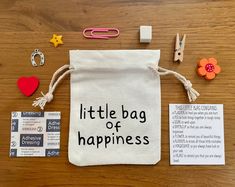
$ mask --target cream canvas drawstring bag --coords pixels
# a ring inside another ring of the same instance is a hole
[[[191,82],[181,75],[175,72],[159,67],[160,50],[70,50],[70,65],[65,65],[56,71],[53,76],[50,84],[48,93],[34,101],[33,106],[38,106],[43,110],[45,105],[53,100],[53,93],[57,85],[66,75],[71,74],[70,126],[69,135],[69,151],[68,155],[70,163],[80,166],[96,165],[115,164],[155,164],[160,161],[161,153],[161,108],[160,75],[174,75],[185,87],[190,102],[195,100],[199,94],[192,86]]]

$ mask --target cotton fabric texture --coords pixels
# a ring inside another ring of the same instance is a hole
[[[71,73],[71,102],[70,121],[69,144],[69,161],[73,164],[80,166],[114,164],[155,164],[160,160],[161,154],[161,116],[160,77],[150,70],[149,66],[158,65],[160,54],[160,50],[102,50],[70,50],[70,63],[76,70]],[[115,119],[100,119],[98,113],[94,114],[95,119],[91,119],[87,113],[86,119],[80,119],[81,105],[87,109],[91,106],[97,111],[101,105],[103,109],[108,105],[109,109],[115,111]],[[133,113],[133,119],[129,117],[123,119],[122,113],[125,109],[129,114],[136,110],[137,116]],[[120,120],[118,131],[113,127],[109,129],[111,123],[106,123],[110,121],[115,125]],[[84,144],[84,139],[80,139],[80,146],[78,140],[78,134],[86,139]],[[140,111],[144,117],[144,111],[146,119],[139,117]],[[90,136],[94,136],[94,145],[91,137],[87,142]],[[120,139],[117,143],[117,135]],[[97,143],[99,143],[99,147],[97,149]],[[105,140],[107,144],[105,148]]]

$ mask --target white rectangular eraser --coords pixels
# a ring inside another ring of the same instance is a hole
[[[150,43],[152,39],[152,26],[140,26],[140,43]]]

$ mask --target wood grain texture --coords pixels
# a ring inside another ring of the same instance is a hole
[[[12,186],[23,187],[31,186],[46,187],[59,186],[63,187],[82,186],[110,186],[114,187],[123,186],[201,186],[235,186],[235,101],[234,97],[235,91],[235,31],[235,0],[112,0],[70,0],[66,1],[62,0],[0,0],[0,7],[0,105],[0,187],[8,187]],[[41,90],[47,90],[51,76],[57,68],[68,62],[68,50],[73,49],[161,49],[161,66],[175,70],[183,74],[192,81],[193,85],[202,94],[196,103],[224,103],[226,166],[169,166],[168,103],[188,103],[184,90],[177,80],[170,76],[161,78],[162,91],[162,159],[156,166],[135,166],[131,165],[121,166],[107,166],[79,167],[69,164],[67,156],[68,148],[68,137],[70,100],[69,77],[58,87],[54,101],[47,106],[47,111],[62,111],[61,148],[61,156],[57,158],[8,158],[10,135],[10,111],[38,111],[31,107],[32,100],[39,95]],[[209,82],[202,79],[196,75],[196,63],[203,57],[216,57],[222,68],[222,73],[214,80]],[[118,27],[122,33],[117,39],[103,40],[88,40],[83,38],[81,31],[87,27]],[[18,76],[37,75],[41,81],[40,87],[32,97],[28,98],[22,96],[17,89],[16,83]],[[172,63],[173,59],[175,36],[177,32],[187,34],[184,62],[180,64]],[[139,45],[139,25],[153,25],[153,40],[150,45]],[[30,63],[30,54],[36,47],[45,53],[46,63],[43,67],[33,68]],[[64,35],[64,45],[55,49],[48,41],[54,32]]]

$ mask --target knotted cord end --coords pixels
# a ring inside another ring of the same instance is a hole
[[[62,79],[67,75],[73,71],[74,71],[75,68],[67,64],[56,70],[56,71],[53,75],[49,86],[49,90],[47,94],[44,95],[41,91],[42,97],[35,98],[37,99],[33,102],[32,106],[36,107],[39,106],[43,111],[45,106],[45,105],[53,100],[53,93],[55,89]],[[61,75],[60,75],[63,71],[64,73]]]
[[[40,110],[44,110],[44,108],[46,104],[47,103],[51,102],[53,100],[53,96],[52,93],[48,92],[48,93],[44,95],[41,91],[42,97],[35,98],[37,99],[33,102],[32,106],[36,107],[38,106],[42,109]]]
[[[189,102],[191,102],[195,101],[200,94],[193,88],[192,87],[192,83],[183,76],[180,74],[174,71],[170,70],[157,66],[149,65],[148,67],[156,72],[157,74],[162,75],[167,75],[171,74],[173,75],[183,84],[188,96]]]
[[[189,101],[190,102],[191,102],[195,101],[200,94],[193,88],[192,89],[192,84],[189,80],[185,80],[187,81],[183,82],[185,89],[186,89]]]

